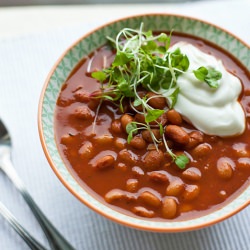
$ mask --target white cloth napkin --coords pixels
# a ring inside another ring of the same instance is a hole
[[[180,250],[250,250],[249,236],[250,232],[250,207],[245,209],[233,217],[211,227],[196,231],[172,234],[144,232],[132,229],[119,225],[97,214],[82,204],[67,191],[54,174],[46,160],[40,144],[37,126],[37,113],[39,96],[46,77],[50,69],[56,60],[61,54],[72,42],[103,20],[95,23],[84,22],[80,25],[69,28],[64,28],[48,33],[22,36],[11,39],[0,40],[0,116],[8,126],[13,139],[13,160],[15,167],[34,199],[52,222],[60,231],[77,249],[108,250]],[[220,4],[213,3],[185,5],[185,7],[176,7],[175,13],[191,15],[208,20],[222,26],[235,33],[249,44],[250,40],[250,31],[249,4],[245,1],[243,6],[236,5],[239,1],[232,2],[228,1]],[[38,240],[48,247],[46,240],[39,226],[22,198],[4,175],[0,172],[0,199],[15,215],[24,227],[28,229]],[[0,215],[0,250],[22,250],[29,249],[21,239]],[[169,12],[167,8],[160,11]]]

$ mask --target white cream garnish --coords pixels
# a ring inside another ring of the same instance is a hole
[[[177,80],[177,85],[179,86],[180,90],[175,108],[179,112],[198,129],[207,134],[221,136],[223,137],[241,134],[245,129],[245,117],[244,112],[238,100],[238,98],[242,90],[242,86],[240,80],[226,70],[221,61],[210,55],[203,52],[192,45],[184,42],[180,42],[171,47],[170,51],[174,51],[176,48],[180,48],[181,52],[187,55],[190,64],[188,71],[191,73],[185,73],[180,75]],[[197,69],[202,66],[214,68],[222,73],[222,77],[219,81],[219,87],[216,89],[210,88],[207,84],[200,81],[195,77],[192,71]]]

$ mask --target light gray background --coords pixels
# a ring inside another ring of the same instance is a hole
[[[174,3],[189,2],[200,1],[198,0],[0,0],[0,6],[11,6],[32,5],[53,5],[51,4],[57,5],[64,4],[68,5],[77,4],[104,4],[108,3],[117,4],[126,3],[124,4],[133,3],[141,4],[148,3]]]

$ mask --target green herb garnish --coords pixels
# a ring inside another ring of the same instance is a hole
[[[96,71],[98,72],[93,72],[92,75],[92,77],[96,79],[100,82],[101,82],[101,83],[105,81],[107,77],[105,73],[101,71]]]
[[[138,87],[143,88],[156,94],[165,96],[170,108],[173,108],[177,101],[180,89],[177,84],[178,77],[182,74],[193,74],[201,81],[205,82],[212,88],[218,88],[218,81],[221,77],[221,73],[212,68],[201,67],[193,72],[188,72],[189,66],[189,61],[187,56],[178,48],[174,51],[169,51],[171,36],[164,33],[159,34],[154,36],[151,31],[144,32],[142,23],[139,30],[127,28],[122,29],[118,34],[115,39],[107,37],[116,50],[116,54],[112,65],[108,68],[92,73],[92,77],[98,80],[102,85],[102,94],[100,98],[116,102],[120,100],[120,109],[123,110],[122,102],[124,98],[128,98],[132,107],[136,113],[144,114],[145,120],[145,124],[136,122],[129,123],[126,128],[128,135],[127,141],[130,143],[134,135],[140,130],[149,130],[154,144],[158,151],[158,143],[163,142],[167,151],[171,156],[176,165],[183,170],[190,159],[185,155],[176,155],[169,149],[163,133],[163,126],[157,120],[166,110],[155,109],[148,104],[149,100],[155,97],[140,97],[137,91]],[[150,123],[155,121],[160,130],[161,140],[156,139],[151,129]],[[143,111],[138,111],[137,107],[141,105]]]
[[[189,162],[189,158],[185,155],[178,155],[174,160],[175,164],[181,169],[185,169],[187,163],[188,164]]]
[[[127,135],[128,133],[128,137],[127,139],[128,143],[130,143],[133,137],[133,134],[136,134],[138,130],[137,126],[135,122],[130,122],[132,123],[127,124],[126,129]]]
[[[127,97],[133,97],[138,104],[141,100],[137,93],[138,86],[141,86],[148,90],[159,93],[165,92],[172,89],[171,93],[177,88],[176,84],[176,80],[181,71],[187,71],[189,64],[187,57],[181,53],[179,49],[171,53],[168,51],[170,44],[170,36],[167,36],[164,32],[154,37],[151,31],[145,32],[142,29],[143,25],[141,25],[140,30],[125,28],[118,33],[116,39],[108,38],[112,43],[116,50],[116,55],[111,67],[97,72],[92,72],[92,77],[99,81],[103,81],[107,79],[106,91],[112,91],[114,101],[115,100],[119,100],[122,96]]]
[[[145,122],[148,123],[149,123],[156,120],[157,119],[165,112],[164,110],[154,109],[148,109],[148,111],[145,117]]]
[[[180,155],[176,155],[170,150],[172,149],[169,149],[168,145],[164,136],[162,137],[166,149],[169,154],[172,158],[176,165],[181,169],[185,169],[186,166],[189,162],[189,158],[184,154]]]
[[[203,66],[199,68],[198,69],[193,71],[196,78],[201,81],[207,83],[209,87],[214,88],[218,88],[219,84],[218,80],[220,80],[222,76],[221,72],[218,71],[213,68],[207,68]]]

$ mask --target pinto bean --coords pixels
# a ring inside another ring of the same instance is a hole
[[[189,201],[193,200],[199,195],[200,191],[200,187],[197,185],[186,185],[185,190],[183,193],[183,196],[184,200]]]
[[[199,169],[194,167],[191,167],[187,169],[183,172],[182,171],[182,176],[187,179],[191,181],[197,181],[201,179],[201,173]]]
[[[153,140],[151,134],[149,130],[143,130],[141,134],[142,134],[142,138],[146,141],[149,142],[153,142]],[[151,129],[151,131],[156,138],[156,139],[160,139],[161,138],[160,131],[159,129]]]
[[[134,136],[131,141],[130,144],[133,148],[138,149],[142,149],[146,148],[147,145],[146,142],[142,137],[138,136]]]
[[[57,100],[56,104],[61,107],[66,107],[72,104],[73,100],[67,97],[62,96],[60,95]],[[62,85],[65,86],[67,85]]]
[[[172,198],[166,198],[163,202],[162,211],[163,217],[167,219],[171,219],[175,217],[177,212],[177,205],[176,201]]]
[[[238,161],[238,165],[237,166],[241,169],[246,169],[250,168],[250,158],[246,157],[242,157],[244,158],[239,158]]]
[[[88,103],[88,107],[93,111],[95,112],[97,108],[100,103],[100,99],[91,99]]]
[[[134,174],[134,175],[139,177],[140,176],[144,175],[144,171],[139,167],[138,166],[134,166],[132,169],[132,171]]]
[[[184,190],[184,184],[180,179],[176,179],[172,181],[171,181],[167,188],[166,189],[166,195],[171,196],[177,196],[181,194]]]
[[[125,139],[119,137],[115,138],[114,143],[114,144],[117,148],[121,150],[124,149],[127,141]]]
[[[104,200],[105,198],[106,202],[111,203],[117,200],[132,201],[136,200],[136,196],[132,193],[127,192],[119,189],[113,189],[107,193],[106,194],[104,197]]]
[[[128,149],[124,149],[120,151],[118,155],[119,155],[120,159],[125,162],[132,164],[136,164],[137,160],[136,156],[137,158],[137,156],[132,153],[133,152],[126,150]]]
[[[233,173],[233,169],[235,168],[235,164],[230,158],[226,157],[221,157],[217,162],[217,172],[220,178],[221,177],[223,179],[230,179],[232,177]]]
[[[181,125],[182,123],[182,118],[181,116],[176,110],[172,109],[170,110],[168,110],[167,113],[167,118],[170,123],[174,125]]]
[[[236,156],[239,157],[250,157],[250,151],[248,150],[247,149],[247,144],[243,143],[235,143],[233,146],[233,148],[236,152]]]
[[[114,139],[112,135],[106,134],[102,135],[101,135],[94,138],[95,142],[98,144],[107,144],[105,145],[112,143]]]
[[[169,180],[168,179],[167,175],[160,172],[154,171],[149,173],[148,174],[148,175],[150,179],[151,180],[158,183],[165,183]]]
[[[173,140],[173,141],[178,143],[184,145],[188,144],[189,140],[189,136],[187,132],[183,129],[180,127],[176,125],[167,125],[165,129],[165,133],[167,137]]]
[[[106,169],[114,166],[115,158],[111,155],[107,155],[105,156],[104,156],[97,160],[95,166],[98,169]]]
[[[139,216],[143,217],[150,218],[154,217],[155,214],[154,211],[146,209],[146,208],[141,206],[137,206],[133,208],[132,211],[134,213]]]
[[[249,157],[250,155],[250,151],[246,150],[238,150],[236,154],[237,154],[238,157]]]
[[[167,139],[166,142],[169,148],[173,148],[174,146],[174,142],[171,140]],[[172,158],[171,157],[171,159],[172,159]]]
[[[150,170],[154,170],[159,168],[164,159],[164,155],[162,151],[160,150],[154,150],[147,152],[144,159],[144,165],[146,169]]]
[[[161,126],[165,126],[166,125],[168,120],[167,119],[167,112],[163,113],[158,119],[157,117],[157,122],[161,124],[163,125]],[[153,121],[153,122],[150,123],[150,125],[157,125],[157,123]]]
[[[148,104],[152,107],[156,109],[163,109],[167,106],[166,99],[165,97],[158,95],[152,92],[148,92],[147,94],[149,101],[148,99]]]
[[[90,101],[90,95],[87,91],[80,89],[78,90],[74,93],[74,97],[76,101],[84,103],[86,103]]]
[[[192,155],[194,158],[198,158],[205,157],[207,155],[208,155],[212,148],[210,145],[211,144],[205,143],[201,143],[203,144],[200,144],[193,149],[192,151]]]
[[[144,123],[145,125],[145,116],[142,114],[138,113],[134,116],[134,120],[137,122]]]
[[[120,170],[124,172],[126,172],[128,169],[127,165],[126,165],[122,163],[117,163],[119,164],[115,165],[115,168]]]
[[[111,130],[113,133],[120,134],[124,131],[123,130],[121,122],[118,118],[117,120],[114,120],[111,124]]]
[[[137,190],[138,184],[138,180],[136,179],[128,179],[126,183],[126,187],[127,191],[131,192],[135,192]]]
[[[147,205],[155,207],[159,207],[161,205],[161,201],[157,196],[152,193],[148,191],[146,191],[142,192],[139,196],[139,200],[140,198],[144,204],[145,203]]]
[[[199,144],[203,142],[204,140],[204,136],[202,132],[198,131],[191,131],[193,132],[189,133],[189,141],[187,145],[186,146],[187,149],[191,149],[195,147]]]
[[[126,195],[122,190],[116,189],[112,189],[112,190],[105,194],[104,198],[106,202],[111,203],[116,200],[119,200],[125,197]]]
[[[161,142],[156,145],[153,143],[148,144],[147,149],[147,151],[151,151],[154,150],[163,149],[164,148],[165,150],[164,145],[164,144],[165,143]]]
[[[133,121],[133,117],[127,114],[125,114],[120,118],[121,124],[121,125],[124,131],[126,132],[126,126]]]
[[[74,111],[74,113],[73,113],[76,118],[84,120],[88,120],[92,118],[92,114],[90,109],[86,106],[85,105],[81,106],[78,106]]]
[[[93,151],[93,146],[91,142],[87,141],[85,141],[79,150],[79,154],[82,159],[88,158],[89,160],[92,157],[94,152]]]
[[[69,133],[70,134],[66,134],[61,137],[61,139],[60,143],[64,145],[68,145],[73,143],[74,141],[74,136]]]
[[[156,150],[157,150],[158,146],[157,148],[156,145],[154,143],[150,143],[149,145],[148,143],[147,150],[147,151]]]

